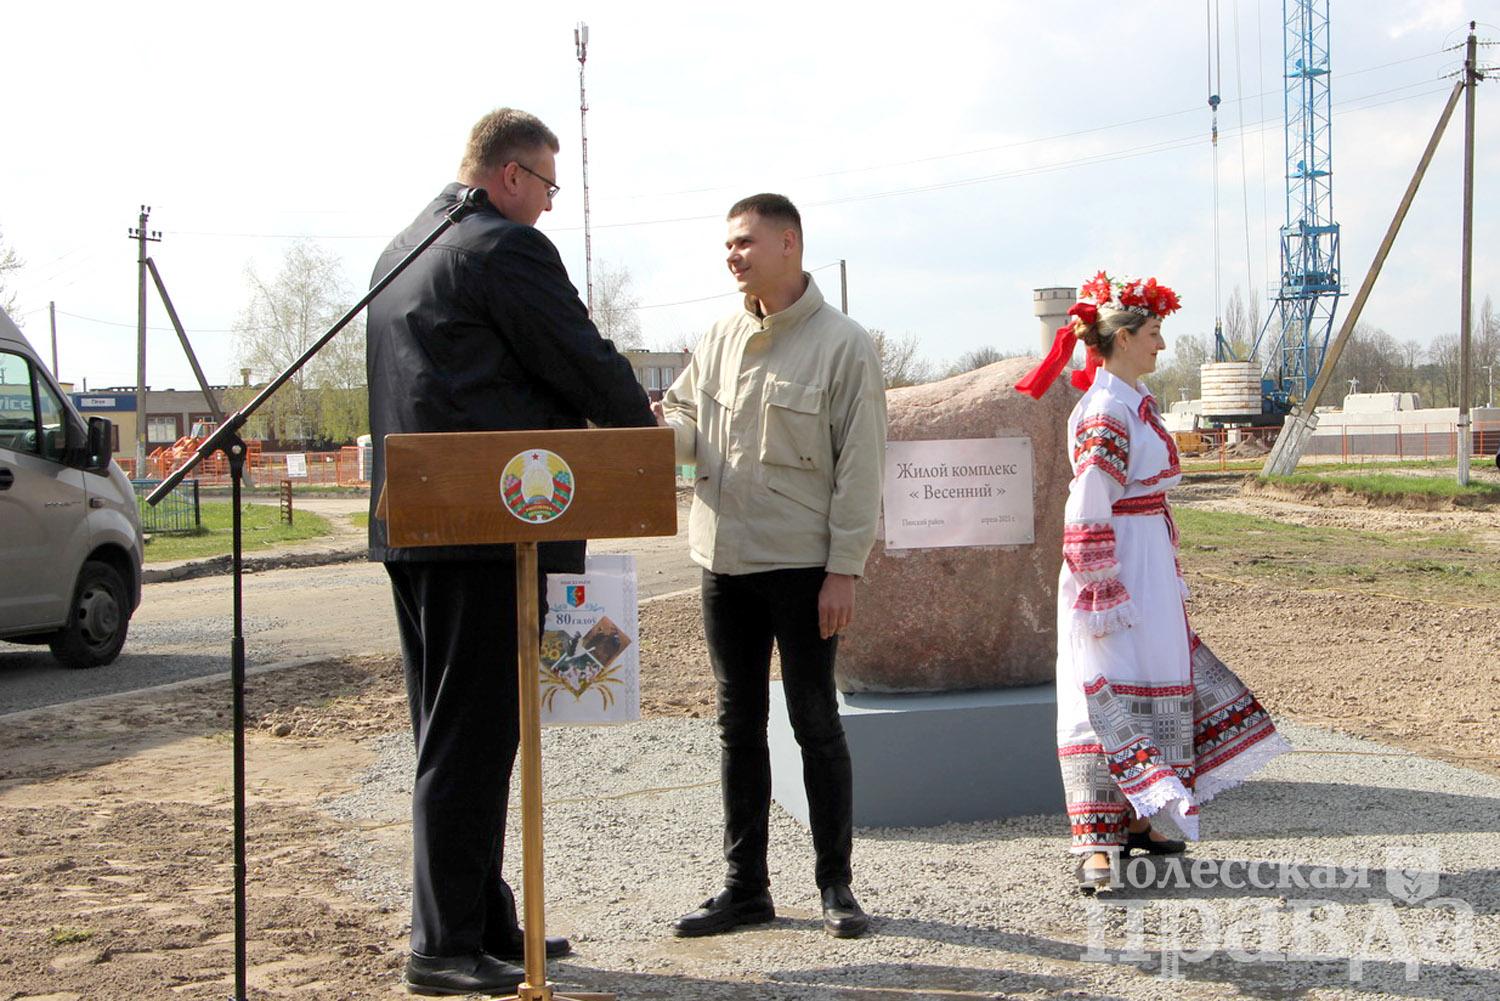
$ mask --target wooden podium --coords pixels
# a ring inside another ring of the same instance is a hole
[[[621,429],[395,434],[385,437],[385,489],[379,504],[390,546],[409,547],[510,543],[515,545],[520,745],[522,772],[524,941],[526,979],[511,997],[521,1001],[614,1000],[613,993],[557,993],[546,983],[544,877],[539,696],[540,650],[537,542],[672,535],[676,534],[675,451],[673,432],[668,428]]]

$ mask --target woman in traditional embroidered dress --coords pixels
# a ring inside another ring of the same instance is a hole
[[[1189,839],[1197,840],[1199,806],[1220,791],[1239,783],[1288,746],[1254,696],[1193,632],[1184,607],[1187,591],[1177,559],[1178,537],[1164,493],[1182,478],[1175,443],[1162,425],[1159,409],[1139,378],[1153,370],[1163,347],[1161,319],[1178,309],[1177,295],[1154,280],[1114,282],[1102,272],[1083,287],[1084,299],[1070,310],[1071,325],[1060,329],[1048,359],[1016,386],[1038,399],[1068,362],[1079,338],[1089,347],[1087,368],[1073,373],[1072,382],[1085,392],[1067,422],[1073,475],[1065,510],[1063,561],[1058,588],[1057,727],[1059,753],[1080,887],[1090,893],[1110,885],[1112,860],[1132,850],[1161,854],[1180,852],[1187,846],[1152,829],[1149,818],[1163,811]]]

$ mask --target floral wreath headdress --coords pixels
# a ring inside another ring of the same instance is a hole
[[[1180,297],[1169,287],[1158,283],[1156,279],[1112,279],[1102,270],[1081,286],[1081,300],[1068,310],[1070,322],[1057,330],[1052,347],[1043,362],[1014,385],[1017,390],[1039,400],[1071,359],[1077,343],[1079,331],[1097,322],[1101,310],[1126,311],[1142,316],[1163,318],[1180,309]],[[1093,383],[1095,373],[1103,358],[1091,347],[1087,351],[1086,368],[1072,372],[1070,379],[1075,388],[1086,391]]]

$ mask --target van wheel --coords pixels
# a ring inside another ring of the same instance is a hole
[[[85,562],[80,572],[74,594],[69,622],[50,640],[52,654],[65,665],[74,668],[89,668],[106,665],[115,660],[125,642],[129,621],[126,587],[117,571],[107,563],[92,560]]]

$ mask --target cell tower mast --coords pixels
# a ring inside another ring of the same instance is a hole
[[[1265,365],[1263,385],[1269,410],[1285,414],[1293,404],[1305,399],[1322,366],[1342,290],[1340,271],[1340,226],[1333,220],[1331,114],[1328,0],[1283,0],[1285,59],[1284,115],[1285,119],[1286,221],[1281,230],[1281,271],[1279,291],[1250,357],[1259,357],[1260,343],[1270,337],[1272,346]]]
[[[586,301],[591,316],[594,308],[593,293],[588,166],[588,144],[586,126],[588,108],[585,85],[585,71],[588,41],[588,25],[580,21],[575,28],[575,50],[579,62],[582,176],[586,279]]]

